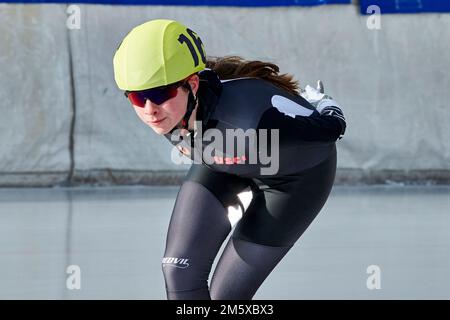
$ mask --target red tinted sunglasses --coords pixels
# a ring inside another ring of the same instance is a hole
[[[149,100],[154,103],[158,105],[163,103],[168,100],[177,96],[178,90],[177,90],[180,86],[184,86],[187,82],[187,80],[183,80],[176,83],[161,87],[154,88],[146,90],[136,91],[125,91],[125,95],[130,101],[134,105],[139,107],[144,108],[147,100]]]

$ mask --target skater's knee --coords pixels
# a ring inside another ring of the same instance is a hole
[[[190,265],[188,259],[183,259],[168,257],[164,257],[162,263],[162,269],[167,289],[172,290],[190,290],[207,286],[207,275],[202,275],[201,271],[194,268]]]
[[[164,276],[168,300],[173,300],[210,299],[208,284],[208,272],[201,272],[201,270],[196,270],[190,266],[187,260],[172,258],[163,258],[162,269]]]

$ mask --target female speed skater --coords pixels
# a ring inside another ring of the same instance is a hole
[[[342,137],[346,128],[345,116],[335,101],[309,86],[303,91],[289,74],[279,74],[279,68],[275,64],[258,61],[250,61],[234,56],[207,59],[203,43],[196,33],[177,21],[159,19],[149,21],[132,29],[119,45],[113,60],[115,81],[131,103],[138,117],[158,134],[163,135],[177,148],[171,155],[173,160],[181,152],[192,164],[178,192],[168,229],[162,267],[168,299],[211,299],[250,300],[263,282],[309,226],[326,202],[334,183],[336,167],[336,141]],[[242,204],[238,196],[244,190],[251,190],[252,198],[241,219],[233,227],[228,218],[228,207]],[[218,262],[209,285],[208,280],[214,260],[222,244],[233,229],[231,235]]]

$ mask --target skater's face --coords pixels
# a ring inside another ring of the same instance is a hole
[[[187,89],[181,86],[176,89],[176,95],[161,103],[157,104],[147,99],[144,107],[133,105],[135,111],[138,116],[143,122],[154,130],[158,134],[162,135],[168,133],[178,124],[179,124],[186,112],[189,93]],[[199,85],[199,78],[196,74],[187,79],[187,81],[191,88],[195,96]]]

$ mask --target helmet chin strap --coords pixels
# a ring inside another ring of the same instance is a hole
[[[194,130],[189,130],[189,120],[192,114],[192,113],[196,106],[198,99],[198,97],[194,96],[194,95],[191,88],[189,84],[186,83],[184,87],[188,89],[189,93],[186,112],[179,124],[174,127],[170,132],[171,134],[174,130],[179,129],[184,129],[190,132],[188,135],[194,134]]]

